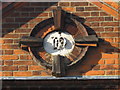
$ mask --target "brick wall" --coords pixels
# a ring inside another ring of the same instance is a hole
[[[39,65],[33,61],[31,56],[30,56],[29,52],[21,50],[18,45],[19,39],[23,36],[29,35],[31,30],[35,27],[36,24],[48,18],[52,17],[52,9],[59,5],[60,6],[62,6],[63,10],[67,11],[72,14],[76,15],[76,18],[84,18],[85,20],[84,24],[89,34],[95,34],[100,38],[104,39],[105,41],[101,43],[99,43],[99,47],[97,48],[91,48],[89,49],[84,61],[79,65],[76,69],[70,70],[70,74],[68,74],[68,76],[74,73],[71,72],[73,72],[77,75],[118,75],[119,71],[118,52],[119,54],[118,45],[119,40],[118,35],[118,20],[105,12],[91,3],[85,2],[71,2],[49,3],[36,3],[32,2],[34,3],[27,3],[19,8],[15,10],[7,16],[8,17],[3,18],[3,27],[2,32],[3,36],[1,41],[2,45],[2,64],[3,64],[2,68],[3,72],[3,76],[49,76],[51,75],[51,71],[44,68]]]
[[[87,53],[84,58],[83,62],[71,69],[67,71],[66,76],[94,76],[99,75],[106,76],[111,75],[115,76],[120,75],[120,69],[119,71],[120,63],[119,61],[120,59],[118,54],[120,53],[118,41],[119,42],[120,38],[118,37],[119,27],[118,19],[113,17],[112,15],[108,14],[104,11],[95,5],[91,3],[87,2],[62,2],[56,3],[58,2],[50,3],[42,3],[28,2],[30,3],[26,3],[19,8],[15,10],[10,12],[5,18],[3,14],[3,19],[2,24],[3,22],[2,29],[2,39],[0,39],[0,43],[2,44],[2,50],[1,48],[2,56],[1,54],[2,62],[2,69],[1,76],[7,76],[5,77],[11,76],[15,77],[20,76],[51,76],[51,70],[47,69],[46,68],[42,66],[37,64],[32,58],[29,53],[29,52],[23,50],[19,48],[19,40],[22,36],[26,36],[30,34],[33,28],[40,22],[44,20],[53,16],[52,13],[52,9],[56,7],[57,6],[62,6],[62,9],[70,13],[75,15],[74,18],[80,19],[83,24],[87,30],[89,34],[90,35],[95,34],[100,38],[105,40],[103,42],[99,42],[99,47],[96,48],[90,47]]]

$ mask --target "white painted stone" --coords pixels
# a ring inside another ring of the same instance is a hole
[[[73,38],[71,34],[70,36],[70,34],[66,32],[62,32],[60,33],[56,31],[57,32],[53,32],[49,34],[44,38],[44,43],[43,41],[44,48],[46,52],[52,54],[53,55],[57,55],[66,56],[70,53],[71,53],[74,47],[75,43],[74,39]]]

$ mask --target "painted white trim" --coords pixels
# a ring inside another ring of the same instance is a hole
[[[52,77],[38,76],[33,76],[31,77],[0,77],[1,80],[87,80],[91,79],[89,80],[102,79],[120,79],[120,76],[84,76],[70,77]]]

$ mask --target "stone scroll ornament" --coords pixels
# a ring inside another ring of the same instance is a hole
[[[62,7],[57,7],[57,8],[53,10],[53,17],[45,20],[36,25],[32,31],[29,36],[25,36],[20,39],[20,46],[23,48],[28,48],[29,51],[33,58],[38,64],[46,67],[52,70],[52,75],[55,76],[59,77],[61,76],[65,76],[65,71],[77,63],[82,60],[83,56],[85,56],[85,54],[90,46],[95,47],[97,47],[98,37],[97,39],[96,35],[88,35],[88,34],[84,26],[78,21],[76,19],[67,17],[67,14],[60,8]]]

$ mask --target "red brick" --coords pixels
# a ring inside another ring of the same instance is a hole
[[[34,18],[36,19],[32,19],[31,22],[39,22],[43,21],[43,18]],[[27,30],[27,32],[28,32],[28,31]]]
[[[29,24],[30,29],[31,28],[33,28],[37,25],[34,23],[33,23]]]
[[[8,76],[8,77],[13,75],[13,72],[6,71],[8,72],[5,71],[3,72],[1,73],[3,73],[2,76]]]
[[[59,2],[59,5],[62,6],[69,6],[71,4],[68,2]]]
[[[98,64],[105,64],[105,60],[102,60],[102,59],[98,61]]]
[[[101,26],[118,26],[120,24],[117,22],[103,22],[102,21]]]
[[[90,23],[90,26],[94,27],[95,26],[99,26],[99,23],[95,22],[91,22],[93,23]]]
[[[28,66],[20,66],[19,65],[18,70],[23,71],[27,71],[28,70]]]
[[[112,31],[113,33],[114,28],[110,27],[106,27],[108,28],[105,28],[105,32],[108,31]]]
[[[14,17],[19,16],[20,16],[21,12],[20,14],[19,10],[16,10],[19,12],[15,12],[10,15],[10,16],[14,18]]]
[[[23,77],[28,76],[32,76],[32,72],[28,71],[20,71],[18,72],[13,72],[13,76],[25,76]]]
[[[120,27],[114,27],[114,31],[117,32],[119,32],[120,28]]]
[[[100,65],[97,65],[93,67],[92,70],[100,70]]]
[[[14,31],[16,32],[14,33],[21,33],[19,34],[23,33],[27,33],[31,31],[31,29],[18,29]],[[23,26],[22,25],[22,27],[23,27]]]
[[[7,34],[3,37],[6,38],[19,38],[19,34]]]
[[[33,66],[29,66],[29,70],[44,70],[44,68],[40,66],[32,65]]]
[[[13,29],[9,28],[1,28],[3,29],[2,32],[3,35],[1,36],[4,37],[7,33],[11,32],[11,35],[13,33]]]
[[[20,16],[21,17],[29,17],[29,13],[25,12],[22,12]]]
[[[4,65],[13,65],[13,61],[4,61]]]
[[[0,50],[0,55],[3,55],[4,54],[4,50]]]
[[[99,0],[96,0],[96,2],[91,2],[96,5],[100,8],[102,7],[102,3],[99,2]]]
[[[33,75],[36,76],[41,76],[41,71],[33,71]]]
[[[21,49],[16,49],[15,51],[14,49],[14,54],[28,54],[28,52]]]
[[[48,13],[40,13],[42,14],[38,13],[30,13],[30,16],[33,17],[48,17]]]
[[[17,24],[10,23],[8,24],[6,23],[1,26],[4,28],[10,28],[8,29],[13,28],[18,28],[19,26],[19,24],[15,23]]]
[[[39,11],[45,11],[46,9],[46,7],[36,7],[34,8],[35,12],[39,12],[37,11],[41,12]]]
[[[4,54],[4,50],[0,50],[0,55],[3,55]]]
[[[19,48],[18,45],[2,45],[2,49],[18,49]]]
[[[41,74],[41,76],[51,76],[46,72],[42,71]]]
[[[24,18],[15,18],[15,22],[25,22],[25,23],[31,20],[33,18],[27,17],[28,18],[22,17]]]
[[[99,8],[95,7],[85,7],[85,11],[96,11],[101,10]]]
[[[120,70],[120,65],[118,64],[114,64],[113,67],[118,70],[119,68]]]
[[[84,11],[84,7],[76,7],[76,11]]]
[[[100,16],[107,16],[109,15],[105,12],[100,12]]]
[[[93,27],[92,29],[96,31],[100,32],[104,31],[104,28],[102,27]]]
[[[113,17],[105,17],[105,21],[113,21]]]
[[[108,58],[113,59],[117,59],[118,58],[118,54],[102,54],[102,58],[106,59],[110,59]]]
[[[113,0],[105,1],[107,0],[103,0],[105,3],[111,5],[113,3],[111,1]]]
[[[115,70],[115,74],[117,75],[120,75],[120,70]]]
[[[14,39],[13,42],[14,44],[18,44],[20,40],[18,39]]]
[[[114,42],[114,39],[112,38],[105,38],[104,40],[108,42]]]
[[[28,55],[20,55],[20,60],[27,60],[28,59]]]
[[[4,61],[2,61],[4,60],[0,61],[0,65],[4,65]]]
[[[25,11],[30,12],[34,12],[34,7],[24,7],[18,10],[21,12],[27,12]]]
[[[88,2],[71,2],[71,6],[88,6]]]
[[[101,33],[101,35],[100,33],[101,37],[118,37],[119,34],[117,33]]]
[[[4,42],[4,40],[2,39],[0,39],[0,44],[3,44]]]
[[[9,55],[13,54],[13,50],[4,50],[4,54]]]
[[[99,12],[91,12],[91,16],[99,16]]]
[[[17,60],[18,58],[18,56],[14,55],[2,55],[1,59],[2,57],[2,60]]]
[[[23,24],[22,26],[21,24],[21,29],[29,29],[29,24]]]
[[[0,74],[1,78],[3,76],[3,72],[1,70]]]
[[[114,47],[119,47],[119,44],[117,43],[112,43],[110,44]]]
[[[115,75],[115,70],[109,70],[105,71],[106,73],[106,75]]]
[[[103,3],[101,9],[102,9],[107,12],[113,16],[117,17],[118,13],[117,11],[112,8],[111,8],[108,6],[104,4]]]
[[[33,61],[14,61],[14,65],[32,65],[33,63]]]
[[[5,18],[3,22],[14,22],[14,18],[13,18],[7,17],[9,18]]]
[[[78,16],[90,16],[90,12],[81,12],[77,13],[72,13]]]
[[[104,75],[105,73],[105,71],[100,70],[96,71],[98,70],[94,71],[89,71],[86,73],[84,74],[90,76],[90,75],[94,76],[92,75]]]
[[[22,38],[24,36],[28,36],[28,34],[20,34],[20,38]]]
[[[39,17],[48,17],[49,14],[47,13],[42,13],[37,16]]]
[[[4,71],[14,71],[18,70],[18,67],[16,66],[3,66],[2,69]]]
[[[113,59],[107,59],[109,60],[105,60],[105,64],[115,64],[115,60]]]
[[[45,8],[45,11],[53,11],[51,10],[56,9],[56,7],[52,6],[48,8]]]
[[[90,23],[88,22],[83,23],[88,26],[90,26]]]
[[[38,65],[38,63],[34,61],[33,60],[33,65]]]
[[[118,38],[120,37],[116,38],[115,37],[114,42],[120,42],[120,38]]]
[[[116,59],[115,60],[115,64],[120,64],[120,60]]]
[[[20,60],[31,60],[33,58],[29,55],[20,55]]]
[[[116,18],[113,18],[113,21],[118,21],[120,19]],[[119,14],[118,17],[120,16]]]
[[[75,12],[76,9],[73,7],[63,7],[62,9],[66,11],[73,12]]]
[[[86,18],[86,21],[92,21],[90,22],[97,21],[104,21],[104,17],[90,17]]]
[[[53,15],[50,11],[49,16],[49,17],[53,17]]]
[[[51,2],[47,4],[50,6],[58,6],[58,2]]]
[[[34,2],[30,3],[31,5],[30,4],[31,7],[36,6],[49,6],[49,3],[47,2]]]
[[[114,70],[119,68],[119,66],[117,65],[112,64],[114,65],[101,65],[100,68],[102,70]]]
[[[11,45],[2,45],[2,49],[11,49],[12,48]]]
[[[119,8],[119,4],[115,2],[112,2],[111,5],[112,6],[117,9]]]
[[[4,39],[4,43],[6,44],[11,43],[13,43],[13,39]]]

